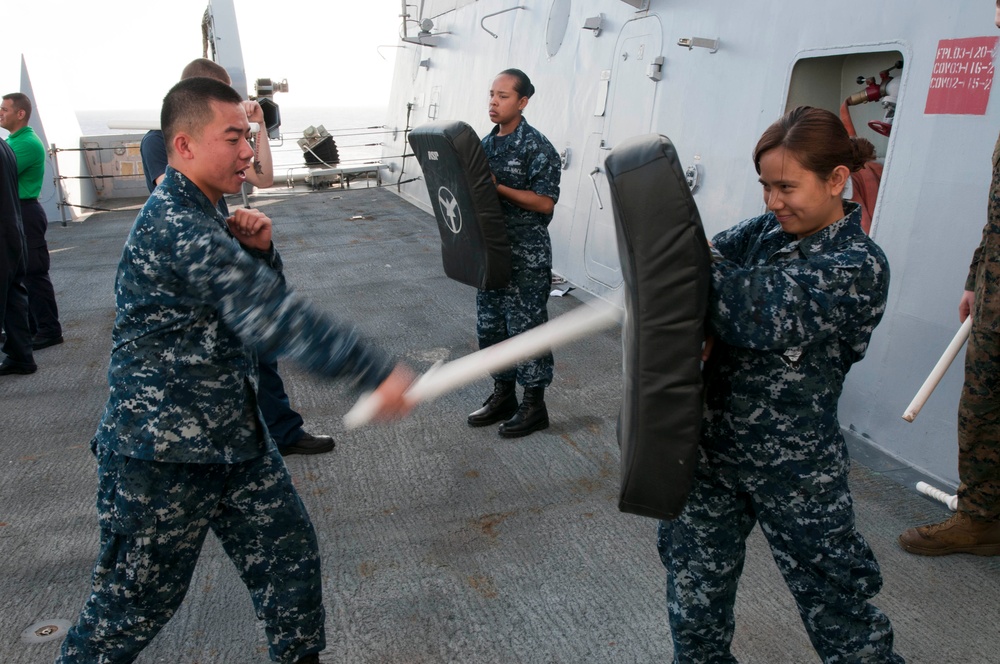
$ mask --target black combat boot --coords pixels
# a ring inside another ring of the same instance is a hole
[[[500,436],[510,438],[525,436],[533,432],[547,428],[549,424],[547,410],[544,400],[544,388],[539,386],[534,388],[525,388],[523,400],[520,406],[511,418],[499,426],[498,432]]]
[[[495,380],[494,390],[484,403],[482,408],[475,411],[468,416],[468,424],[473,427],[480,427],[503,421],[514,415],[518,408],[518,403],[515,390],[515,382]]]
[[[320,664],[319,655],[317,654],[311,654],[303,657],[297,660],[296,664]]]

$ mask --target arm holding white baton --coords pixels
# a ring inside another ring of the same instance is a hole
[[[406,407],[430,400],[470,383],[492,372],[516,365],[526,359],[540,355],[551,349],[618,323],[622,313],[613,305],[602,303],[596,306],[584,306],[500,343],[442,365],[436,365],[414,382],[403,398]],[[376,417],[381,404],[381,397],[377,391],[362,396],[344,418],[345,426],[350,429],[364,425]]]
[[[387,378],[367,397],[371,401],[369,415],[370,419],[377,421],[385,421],[399,419],[408,414],[416,403],[407,396],[407,391],[412,385],[414,378],[413,372],[406,365],[398,364]]]

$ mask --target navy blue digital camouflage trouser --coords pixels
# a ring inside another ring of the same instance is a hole
[[[282,378],[278,372],[278,363],[276,359],[260,357],[258,363],[258,382],[257,403],[269,433],[279,449],[296,443],[304,436],[303,425],[304,421],[300,414],[291,408],[289,398],[285,390]]]
[[[322,650],[325,643],[320,564],[316,534],[279,453],[273,447],[267,455],[233,465],[163,463],[140,460],[97,449],[99,480],[97,505],[100,528],[100,551],[93,570],[92,591],[76,624],[66,636],[58,664],[112,664],[131,662],[175,613],[186,592],[207,532],[213,530],[248,588],[258,617],[264,621],[272,660],[285,663]]]
[[[811,642],[825,664],[902,664],[903,659],[893,652],[893,630],[887,617],[869,601],[883,586],[879,566],[869,546],[856,529],[851,497],[848,489],[846,453],[842,441],[831,454],[843,460],[825,465],[826,472],[759,482],[749,491],[744,481],[747,476],[741,467],[708,457],[703,448],[695,482],[683,512],[676,520],[659,523],[658,549],[667,573],[667,602],[676,664],[729,664],[737,661],[729,651],[735,628],[734,609],[737,587],[745,559],[745,541],[758,521],[771,548],[773,557],[794,597]]]
[[[513,227],[507,231],[511,240],[512,258],[511,263],[512,271],[510,284],[504,288],[477,291],[477,335],[480,349],[485,348],[513,337],[548,321],[547,302],[551,288],[551,242],[546,227],[539,225]],[[552,383],[554,360],[551,352],[504,371],[492,374],[495,380],[518,383],[526,387],[546,387]]]

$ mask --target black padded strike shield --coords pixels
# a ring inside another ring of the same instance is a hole
[[[632,139],[614,148],[604,162],[610,186],[624,284],[625,320],[623,327],[624,392],[618,432],[621,455],[620,511],[661,519],[674,519],[682,510],[693,481],[701,429],[703,388],[700,359],[710,285],[710,254],[698,212],[672,144],[666,137],[653,134]]]
[[[450,121],[429,123],[411,130],[408,139],[422,170],[441,236],[443,265],[447,277],[483,290],[506,287],[510,279],[510,246],[502,210],[485,153],[474,130],[464,122]]]

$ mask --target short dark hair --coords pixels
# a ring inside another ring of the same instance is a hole
[[[211,101],[240,104],[243,98],[231,87],[213,78],[195,77],[183,80],[173,86],[164,99],[160,114],[161,126],[168,153],[172,151],[172,141],[178,132],[184,131],[195,133],[213,120],[214,112],[211,106]]]
[[[226,69],[221,65],[213,61],[206,58],[199,58],[188,63],[182,71],[181,80],[197,77],[204,77],[213,78],[228,84],[231,82],[231,78]]]
[[[521,97],[525,97],[529,98],[534,94],[535,89],[527,75],[522,70],[514,68],[510,68],[501,72],[497,75],[508,75],[514,77],[516,80],[514,87],[515,92]]]
[[[21,110],[25,112],[25,120],[29,120],[32,112],[32,104],[30,98],[22,92],[14,92],[3,95],[2,99],[11,101],[15,110]]]

